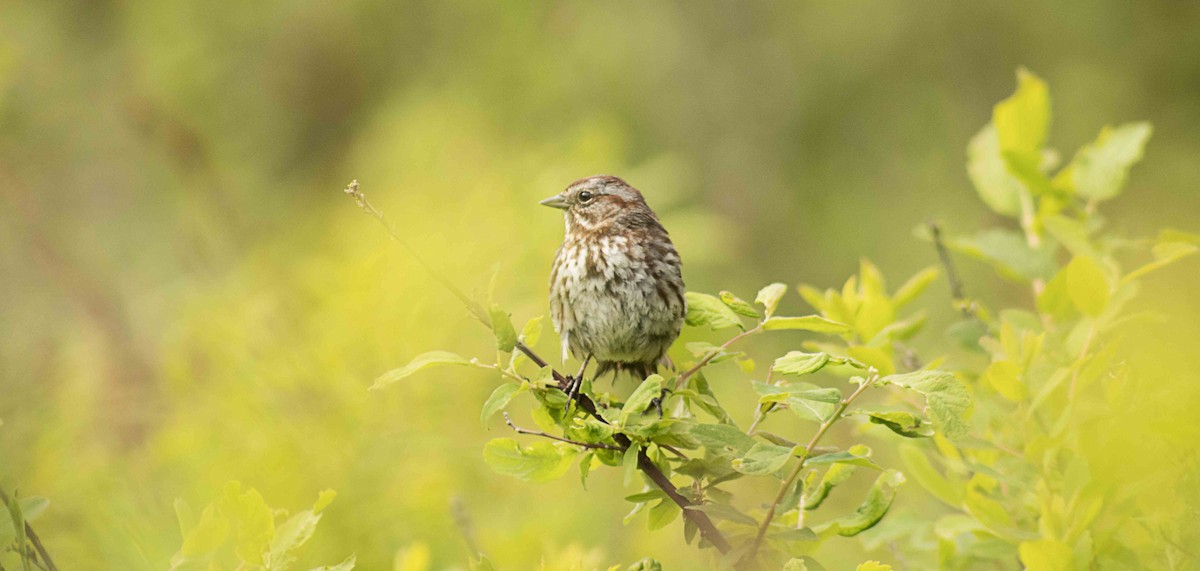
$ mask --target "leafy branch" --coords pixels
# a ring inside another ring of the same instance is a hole
[[[484,325],[497,333],[498,311],[485,312],[481,305],[466,295],[447,278],[429,264],[417,251],[402,240],[385,215],[369,202],[355,179],[343,191],[354,198],[359,207],[382,224],[393,240],[399,244],[420,263],[423,268],[465,305],[472,314]],[[705,512],[688,509],[695,504],[681,494],[662,471],[639,445],[637,449],[636,465],[665,495],[681,509],[683,514],[696,525],[705,539],[723,554],[731,549],[729,543]],[[571,379],[554,369],[539,355],[517,337],[505,342],[509,350],[515,349],[525,355],[533,364],[542,369],[548,369],[559,390],[570,395]],[[573,400],[583,412],[602,423],[609,423],[598,411],[595,404],[587,394],[576,393]],[[613,448],[626,453],[634,444],[624,434],[616,433],[612,436],[616,444]],[[511,323],[506,328],[511,331]]]
[[[38,535],[26,518],[33,514],[26,514],[27,508],[23,508],[21,504],[16,497],[10,497],[4,490],[0,488],[0,507],[5,508],[9,515],[15,532],[16,548],[25,566],[31,563],[46,571],[59,571]],[[32,549],[24,545],[25,539],[32,545]],[[40,505],[45,505],[44,499]]]
[[[784,480],[758,528],[753,545],[748,555],[748,559],[753,559],[756,555],[771,523],[775,517],[776,511],[788,493],[795,485],[807,462],[812,456],[820,441],[832,425],[843,418],[848,407],[864,392],[880,378],[877,371],[870,369],[868,375],[854,392],[846,398],[841,400],[839,405],[830,418],[822,422],[804,449],[800,460]]]

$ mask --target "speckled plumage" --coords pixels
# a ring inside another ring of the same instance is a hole
[[[667,362],[666,351],[678,336],[687,312],[679,256],[655,213],[645,203],[641,193],[617,177],[601,175],[575,181],[562,193],[542,203],[564,209],[566,234],[554,260],[550,281],[550,306],[553,325],[561,337],[564,361],[569,353],[582,360],[590,356],[598,362],[597,377],[611,371],[628,372],[642,379],[656,371],[658,365]]]

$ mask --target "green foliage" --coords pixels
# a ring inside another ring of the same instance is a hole
[[[183,539],[182,546],[170,562],[172,571],[227,569],[282,571],[292,569],[297,560],[296,551],[312,537],[325,509],[337,494],[331,490],[322,491],[311,508],[288,516],[286,511],[270,508],[260,493],[252,488],[244,489],[239,482],[233,481],[226,484],[221,496],[203,509],[198,520],[184,499],[176,499],[175,509]],[[352,555],[339,564],[315,568],[311,571],[349,571],[354,568],[356,558]]]
[[[608,465],[619,471],[624,485],[643,483],[643,491],[625,497],[635,505],[625,519],[627,523],[644,513],[648,530],[663,529],[682,516],[685,541],[719,549],[725,564],[743,569],[756,564],[783,565],[786,557],[811,553],[833,537],[852,537],[877,525],[888,513],[904,475],[884,469],[855,511],[811,523],[801,514],[819,509],[833,489],[851,481],[857,469],[882,470],[865,445],[850,443],[831,449],[821,443],[832,425],[854,419],[866,424],[881,424],[906,438],[926,438],[937,433],[955,442],[966,437],[970,398],[953,374],[930,369],[898,374],[892,351],[897,341],[914,335],[924,323],[923,314],[900,315],[938,275],[935,269],[922,270],[893,294],[888,293],[878,268],[864,259],[860,272],[842,288],[821,293],[807,285],[799,290],[821,313],[797,317],[774,314],[787,288],[773,283],[755,297],[763,312],[728,291],[716,296],[689,292],[689,326],[715,330],[735,328],[741,331],[721,345],[693,342],[687,348],[697,360],[670,376],[650,375],[622,399],[585,382],[581,392],[583,401],[566,415],[564,389],[547,368],[535,369],[522,362],[486,364],[436,352],[424,355],[385,379],[400,379],[430,364],[466,364],[500,373],[507,381],[494,390],[480,413],[484,422],[526,393],[532,395],[532,417],[541,432],[515,428],[519,433],[546,438],[523,445],[510,438],[492,439],[484,448],[484,461],[496,472],[536,483],[560,478],[577,458],[582,485],[597,467]],[[804,343],[806,349],[785,352],[773,361],[765,381],[750,379],[744,386],[757,395],[751,428],[741,429],[708,386],[702,369],[729,360],[747,361],[745,354],[730,347],[739,341],[770,332],[801,332],[817,336]],[[925,399],[930,421],[923,410],[849,410],[850,405],[869,390],[887,387]],[[780,489],[774,500],[747,510],[755,502],[736,498],[725,486],[743,477],[771,480]],[[783,409],[816,426],[809,434],[790,437],[755,429]],[[793,564],[816,568],[817,562],[808,555]],[[493,308],[493,324],[508,313]]]
[[[739,330],[721,344],[693,340],[685,346],[695,360],[669,375],[644,378],[624,399],[584,382],[579,405],[566,410],[565,385],[545,369],[532,370],[519,360],[488,365],[435,351],[380,379],[376,387],[396,381],[430,364],[468,364],[498,372],[508,380],[489,396],[480,417],[484,422],[525,393],[532,394],[533,419],[543,431],[516,431],[546,439],[523,445],[508,437],[491,440],[484,448],[484,461],[499,473],[539,483],[561,477],[578,457],[582,484],[597,467],[611,466],[626,485],[642,483],[642,490],[624,498],[634,504],[625,523],[645,514],[648,530],[663,529],[682,516],[684,542],[719,551],[719,566],[733,568],[820,569],[815,556],[825,543],[867,532],[905,538],[898,549],[930,568],[967,568],[984,561],[1005,568],[1019,560],[1028,570],[1080,569],[1158,557],[1125,534],[1136,513],[1125,490],[1093,484],[1093,462],[1082,447],[1085,423],[1098,421],[1121,399],[1118,386],[1128,374],[1108,341],[1142,276],[1198,251],[1195,236],[1166,232],[1151,247],[1152,260],[1128,273],[1117,256],[1133,246],[1105,234],[1094,204],[1118,194],[1151,133],[1144,123],[1105,130],[1055,176],[1055,154],[1047,149],[1051,103],[1046,83],[1021,69],[1015,94],[995,106],[992,121],[970,142],[968,170],[981,198],[994,212],[1017,219],[1016,227],[985,229],[969,237],[951,236],[944,245],[990,265],[1001,275],[1030,288],[1032,306],[993,310],[980,300],[953,299],[964,319],[946,326],[954,351],[923,365],[905,344],[926,326],[926,311],[905,312],[940,274],[937,268],[922,269],[891,294],[880,270],[866,259],[840,288],[798,287],[800,296],[819,313],[796,317],[775,314],[788,288],[778,282],[760,289],[753,305],[726,290],[717,295],[688,292],[687,326],[709,330]],[[754,395],[751,423],[744,430],[708,386],[703,370],[728,360],[737,360],[747,378],[741,389]],[[776,356],[763,377],[754,378],[752,360],[733,345],[769,332],[802,332],[797,348]],[[940,502],[943,515],[884,524],[903,482],[910,479]],[[830,445],[832,425],[851,422],[885,428],[883,432],[854,431],[854,439],[877,439],[896,452],[904,472],[879,464],[868,446],[845,437]],[[876,472],[856,510],[840,513],[826,501],[834,491]],[[501,351],[511,351],[516,341],[506,313],[493,305],[492,321]],[[764,479],[779,491],[767,497],[748,497],[758,486],[729,490],[738,479]],[[794,413],[783,434],[761,429],[783,409]],[[868,391],[884,402],[851,409]],[[891,567],[871,560],[857,568],[878,571]],[[268,531],[259,525],[246,542]]]

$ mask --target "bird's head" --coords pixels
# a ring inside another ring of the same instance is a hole
[[[598,175],[574,181],[561,193],[541,201],[540,204],[564,210],[568,231],[575,229],[589,231],[605,228],[625,217],[631,215],[643,216],[647,214],[654,216],[646,204],[640,192],[618,177],[606,175]]]

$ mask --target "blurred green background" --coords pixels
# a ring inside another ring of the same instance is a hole
[[[600,2],[4,2],[0,11],[0,484],[53,502],[38,527],[63,569],[163,569],[180,542],[171,503],[177,496],[202,507],[232,478],[259,489],[272,506],[303,508],[325,487],[339,491],[306,555],[316,565],[356,552],[362,569],[389,569],[398,550],[426,544],[437,568],[465,567],[467,550],[451,515],[451,499],[460,497],[483,547],[501,567],[516,570],[582,558],[590,566],[657,556],[671,569],[695,568],[705,558],[681,543],[678,525],[651,535],[640,522],[623,528],[620,474],[597,473],[584,493],[575,477],[539,486],[490,473],[479,454],[487,438],[509,435],[503,425],[480,428],[477,410],[497,380],[475,370],[428,373],[379,393],[365,391],[375,376],[431,348],[489,356],[492,338],[340,191],[354,177],[409,241],[466,289],[483,289],[499,265],[497,296],[518,321],[544,313],[548,266],[562,234],[561,216],[535,204],[583,175],[617,173],[642,190],[678,244],[691,290],[731,289],[746,298],[768,281],[839,285],[865,255],[896,282],[936,260],[928,243],[911,238],[913,226],[932,218],[961,233],[1000,222],[977,200],[964,171],[966,141],[989,119],[992,104],[1012,92],[1015,69],[1024,64],[1048,80],[1055,103],[1051,144],[1068,152],[1091,139],[1103,124],[1148,119],[1156,132],[1124,195],[1104,208],[1116,226],[1130,235],[1151,234],[1162,226],[1196,229],[1200,110],[1200,4],[1183,2],[955,3],[875,1],[832,3]],[[1196,335],[1195,261],[1187,261],[1146,285],[1157,306],[1193,319],[1170,330],[1175,339]],[[1027,303],[1026,292],[966,263],[963,273],[971,294],[1000,303]],[[827,565],[858,561],[869,554],[850,539],[828,554]],[[937,285],[928,304],[950,314],[945,284]],[[1163,359],[1188,359],[1159,343]],[[745,387],[720,387],[736,403]],[[542,352],[555,355],[548,333]]]

